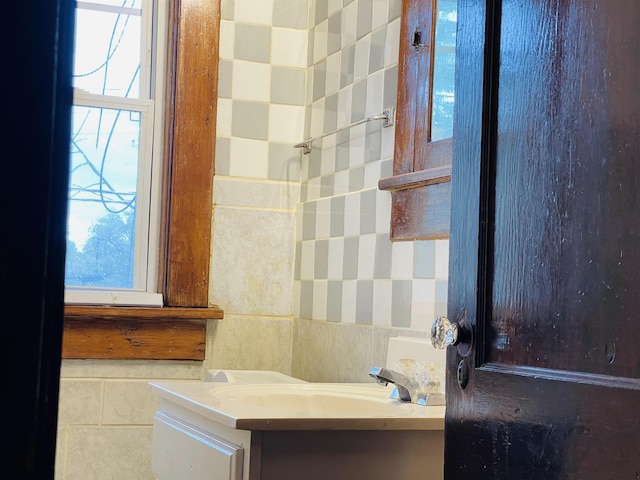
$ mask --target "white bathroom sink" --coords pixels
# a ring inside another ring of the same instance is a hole
[[[204,381],[211,382],[222,382],[247,384],[283,383],[308,383],[303,380],[275,371],[263,370],[220,370],[208,370],[205,375]]]
[[[445,407],[423,406],[388,398],[392,389],[372,383],[352,384],[341,383],[263,384],[249,384],[202,382],[151,382],[151,389],[162,399],[174,403],[232,428],[255,430],[323,430],[327,429],[356,430],[380,429],[401,430],[434,430],[443,428]]]
[[[389,399],[389,389],[373,384],[306,384],[239,385],[234,388],[218,389],[214,388],[209,393],[222,409],[247,409],[253,412],[268,412],[271,416],[284,417],[298,416],[315,417],[349,418],[367,416],[388,416],[392,417],[407,414],[414,410],[414,405]]]

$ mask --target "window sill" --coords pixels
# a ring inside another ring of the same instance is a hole
[[[396,149],[394,161],[394,176],[379,180],[378,189],[391,192],[392,204],[391,209],[390,236],[392,241],[415,240],[429,240],[443,238],[448,238],[450,226],[451,196],[451,178],[453,147],[453,137],[424,144],[415,159],[401,149]]]
[[[445,238],[449,236],[450,223],[449,219],[451,206],[451,166],[447,165],[389,177],[380,180],[378,186],[380,190],[390,191],[392,196],[391,230],[390,234],[392,241],[415,240],[428,240]]]
[[[64,329],[62,359],[131,359],[162,360],[204,360],[206,339],[206,320],[223,319],[224,312],[216,306],[205,308],[164,307],[162,308],[66,305],[64,315]]]
[[[386,191],[404,190],[447,182],[451,182],[451,165],[438,167],[394,176],[380,179],[378,183],[378,189]]]

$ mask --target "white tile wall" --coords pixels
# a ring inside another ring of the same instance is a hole
[[[271,104],[269,112],[269,141],[293,144],[297,143],[303,140],[304,118],[304,109],[298,106]]]
[[[271,60],[272,64],[277,65],[300,68],[306,68],[307,64],[308,34],[307,30],[301,30],[282,28],[272,28],[272,45]]]
[[[234,99],[241,100],[252,100],[256,101],[269,102],[270,98],[270,65],[261,63],[238,60],[233,60],[232,95]]]
[[[244,23],[266,25],[271,25],[271,20],[273,16],[273,0],[235,0],[235,22]]]
[[[265,179],[268,174],[268,143],[263,141],[240,138],[235,137],[231,139],[230,149],[232,159],[229,170],[231,176],[246,177]],[[215,180],[214,182],[214,190],[215,188]]]

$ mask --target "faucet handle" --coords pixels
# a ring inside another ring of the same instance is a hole
[[[434,348],[439,349],[444,349],[450,345],[456,345],[459,341],[459,328],[457,324],[451,322],[446,316],[439,316],[434,321],[431,328],[431,341]]]

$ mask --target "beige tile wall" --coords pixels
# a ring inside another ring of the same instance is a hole
[[[199,381],[202,374],[201,362],[139,361],[63,361],[61,372],[55,476],[57,480],[105,479],[137,480],[152,479],[151,468],[151,441],[153,416],[158,404],[157,399],[149,392],[148,381],[174,379]]]

